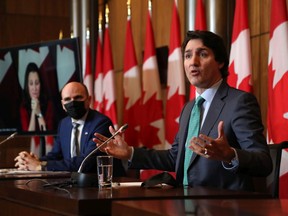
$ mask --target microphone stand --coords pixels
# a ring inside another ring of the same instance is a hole
[[[94,175],[82,173],[83,166],[89,157],[92,155],[99,149],[104,145],[106,144],[117,135],[120,133],[122,133],[127,129],[128,125],[129,124],[125,124],[118,130],[109,138],[92,151],[86,156],[80,165],[80,166],[77,172],[73,172],[71,176],[71,180],[73,185],[75,185],[79,187],[89,187],[97,186],[98,184],[98,179],[96,174],[96,176]]]
[[[14,137],[19,133],[15,132],[9,136],[5,139],[0,142],[0,146],[4,143],[5,143],[9,140],[14,138]],[[1,156],[1,151],[0,154]]]
[[[45,136],[40,136],[40,156],[42,157],[46,155],[46,143]],[[44,130],[42,125],[41,127],[41,131],[43,131]]]

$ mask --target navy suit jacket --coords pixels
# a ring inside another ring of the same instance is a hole
[[[255,97],[251,94],[230,87],[224,80],[219,87],[213,99],[202,127],[200,133],[204,134],[213,138],[218,138],[218,125],[219,121],[224,121],[224,131],[230,146],[235,148],[237,152],[239,160],[239,164],[230,169],[225,169],[222,162],[209,159],[200,156],[196,154],[192,156],[188,173],[188,178],[189,186],[206,186],[229,189],[254,191],[252,176],[267,176],[272,170],[272,162],[266,140],[263,134],[263,128],[259,106]],[[135,148],[131,168],[150,169],[157,169],[169,171],[176,171],[176,179],[180,185],[183,181],[183,173],[185,149],[185,145],[190,115],[195,102],[194,100],[187,103],[184,107],[181,113],[179,125],[179,130],[172,145],[171,149],[158,151],[151,149]]]
[[[58,127],[58,132],[56,137],[54,143],[52,150],[45,156],[40,159],[47,161],[47,170],[56,171],[77,171],[84,158],[92,151],[96,148],[96,144],[92,141],[95,132],[102,134],[105,136],[110,137],[111,135],[108,128],[113,125],[110,119],[106,116],[97,111],[89,109],[89,111],[82,131],[81,140],[80,156],[71,158],[71,132],[73,127],[72,122],[70,117],[67,117],[61,120]],[[98,151],[87,160],[83,166],[83,172],[96,172],[97,168],[96,163],[96,156],[104,154]],[[120,160],[116,159],[112,162],[114,162],[114,176],[124,176],[125,174],[124,168]]]

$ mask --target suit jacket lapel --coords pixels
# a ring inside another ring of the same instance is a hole
[[[89,109],[89,112],[85,121],[82,132],[81,137],[81,152],[85,152],[84,151],[85,146],[84,143],[88,143],[89,133],[91,125],[91,120],[90,122],[91,116],[90,117],[91,113]]]
[[[219,87],[214,97],[210,106],[210,108],[207,114],[201,129],[200,128],[200,133],[204,134],[208,136],[209,136],[210,132],[211,131],[213,127],[218,127],[218,125],[214,125],[218,122],[217,121],[225,103],[223,100],[223,98],[227,96],[227,94],[229,87],[226,82],[223,81],[221,85]],[[192,157],[190,164],[191,165],[192,163],[198,155],[197,154],[193,154]]]
[[[195,100],[194,100],[192,101],[191,101],[184,107],[183,112],[181,118],[181,122],[179,130],[180,134],[179,135],[179,152],[180,154],[176,163],[177,164],[178,162],[179,166],[179,170],[176,170],[177,174],[179,174],[178,179],[179,177],[179,181],[182,181],[183,179],[183,169],[184,165],[185,147],[186,141],[188,132],[189,122],[191,111],[195,103]],[[182,178],[182,179],[180,178],[181,176]]]
[[[67,158],[71,158],[71,137],[72,127],[73,127],[71,122],[71,118],[69,117],[70,118],[66,117],[63,123],[63,130],[60,132],[65,133],[59,137],[61,137],[61,141],[63,148],[61,149],[69,149],[69,151],[63,151],[63,156]]]
[[[185,107],[183,111],[182,121],[182,125],[183,129],[182,131],[185,133],[180,134],[180,139],[181,139],[184,146],[185,146],[186,141],[188,132],[189,122],[190,117],[192,109],[195,103],[195,100],[194,100],[190,102],[185,106]]]
[[[223,107],[225,105],[225,101],[224,103],[223,98],[227,96],[228,91],[229,87],[226,82],[223,81],[215,95],[210,106],[210,108],[208,112],[202,127],[200,131],[200,133],[202,133],[208,136],[209,136],[210,132],[211,131],[213,127],[218,127],[218,125],[215,125],[219,119],[219,115],[221,114]]]

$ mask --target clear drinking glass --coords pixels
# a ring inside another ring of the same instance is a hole
[[[111,156],[97,156],[97,165],[98,183],[100,188],[108,188],[112,187],[113,169],[113,157]]]

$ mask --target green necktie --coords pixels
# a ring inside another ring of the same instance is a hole
[[[188,177],[187,173],[190,163],[193,152],[192,150],[188,148],[190,144],[189,143],[192,137],[197,136],[198,136],[201,123],[201,106],[205,100],[200,96],[198,96],[196,100],[195,104],[191,112],[189,123],[188,133],[185,146],[185,151],[184,168],[184,172],[183,185],[188,185]]]

